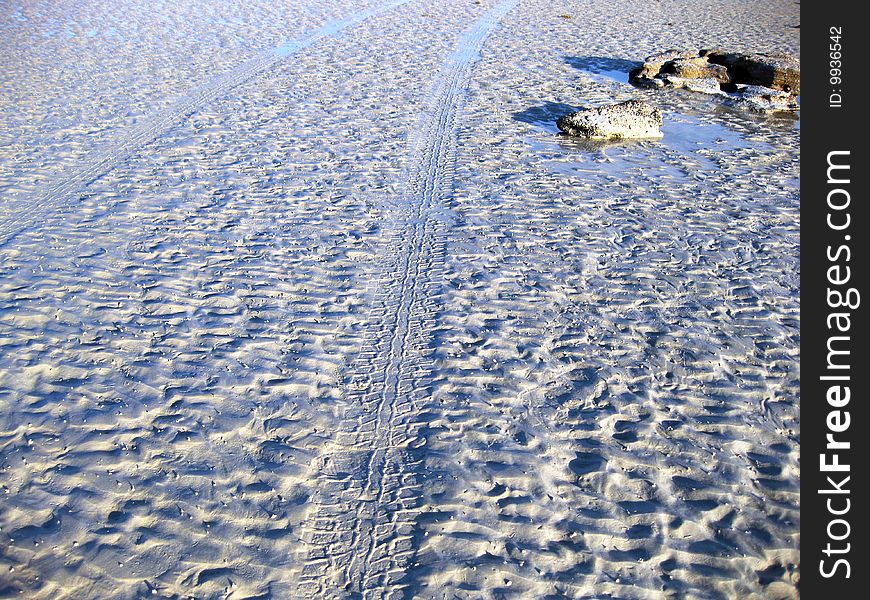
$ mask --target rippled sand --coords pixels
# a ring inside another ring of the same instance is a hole
[[[14,3],[0,17],[0,420],[0,596],[36,598],[502,598],[737,599],[796,598],[799,560],[799,120],[748,114],[691,92],[638,90],[625,83],[626,72],[647,54],[670,47],[703,46],[799,53],[799,6],[793,2],[461,1],[360,2],[251,2],[218,8],[205,3]],[[664,139],[653,142],[586,144],[557,136],[554,119],[578,106],[642,97],[665,112]]]

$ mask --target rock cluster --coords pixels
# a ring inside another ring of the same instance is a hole
[[[570,135],[599,140],[639,138],[661,138],[662,115],[660,110],[638,100],[630,100],[622,103],[593,108],[584,109],[559,118],[557,124],[560,130]]]
[[[630,81],[636,85],[644,86],[685,88],[694,91],[725,96],[733,104],[764,112],[791,111],[798,109],[797,96],[800,92],[800,63],[798,59],[787,55],[746,54],[715,50],[706,49],[702,50],[670,50],[648,57],[642,66],[630,72]]]

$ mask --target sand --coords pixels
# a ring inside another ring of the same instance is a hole
[[[799,529],[799,119],[748,114],[691,92],[638,90],[625,83],[628,70],[646,55],[676,45],[798,53],[798,5],[791,2],[614,2],[413,0],[403,3],[250,2],[217,10],[201,3],[12,5],[0,18],[0,46],[5,76],[0,99],[0,596],[47,599],[130,598],[797,598]],[[556,135],[555,118],[578,107],[633,98],[647,100],[665,113],[663,140],[585,145]]]

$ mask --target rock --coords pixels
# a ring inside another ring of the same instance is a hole
[[[724,66],[730,74],[734,83],[760,86],[789,92],[797,96],[800,92],[800,59],[787,55],[747,54],[731,53],[718,50],[702,50],[703,57],[711,64]]]
[[[649,63],[645,63],[644,66],[634,69],[629,72],[629,82],[638,87],[654,87],[658,88],[665,87],[665,82],[658,76],[660,73],[660,65],[652,65]]]
[[[788,92],[767,87],[750,85],[751,86],[738,86],[738,92],[729,95],[729,104],[735,106],[766,113],[792,111],[797,110],[799,106],[795,96]]]
[[[726,92],[721,89],[721,82],[714,78],[702,78],[696,79],[679,77],[671,75],[666,75],[661,80],[663,83],[675,88],[681,88],[696,92],[699,92],[714,95],[729,96]]]
[[[695,58],[699,56],[701,51],[696,49],[682,50],[674,49],[670,49],[663,52],[652,55],[647,57],[644,62],[647,63],[659,64],[660,65],[674,60]]]
[[[629,79],[633,84],[646,87],[669,87],[682,88],[714,95],[728,96],[731,104],[765,112],[793,111],[798,108],[796,97],[800,90],[800,61],[796,58],[785,55],[745,54],[710,49],[684,51],[670,50],[647,57],[643,65],[629,73]]]
[[[581,110],[559,118],[557,124],[560,130],[570,135],[593,139],[661,138],[662,115],[660,110],[639,100],[630,100],[623,103]]]
[[[686,51],[673,49],[646,57],[642,66],[630,72],[629,77],[632,82],[641,85],[650,85],[659,86],[655,78],[666,64],[675,60],[697,57],[699,51],[691,50]]]
[[[713,79],[721,83],[731,83],[731,77],[727,68],[723,65],[710,63],[704,58],[680,58],[669,62],[664,65],[660,72],[674,75],[681,78],[688,79]]]

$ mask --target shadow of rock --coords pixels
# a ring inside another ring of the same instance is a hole
[[[556,120],[560,117],[578,110],[580,108],[566,104],[554,102],[545,102],[544,104],[528,108],[522,111],[516,112],[512,115],[515,120],[539,126],[543,125],[555,130],[556,126]]]
[[[612,58],[595,56],[566,56],[564,60],[568,64],[580,70],[605,75],[622,82],[628,82],[628,73],[633,69],[642,66],[643,62]]]

